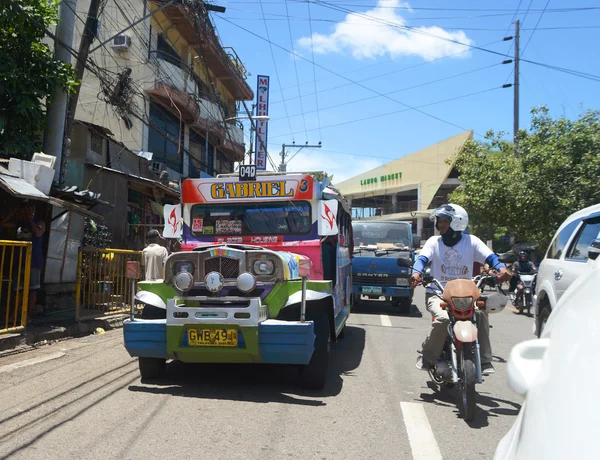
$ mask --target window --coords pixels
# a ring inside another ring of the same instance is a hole
[[[197,236],[208,236],[265,235],[304,234],[310,232],[312,228],[311,211],[310,204],[304,202],[287,204],[275,203],[221,204],[215,205],[204,204],[195,206],[191,210],[192,224],[192,233]]]
[[[353,228],[354,246],[366,246],[382,244],[390,244],[401,248],[405,247],[409,249],[411,240],[411,228],[407,225],[399,223],[356,222],[352,224]]]
[[[597,238],[600,231],[600,217],[596,217],[585,221],[567,254],[566,258],[577,261],[581,261],[584,262],[588,260],[588,247],[592,241]]]
[[[560,232],[558,235],[556,235],[549,248],[546,257],[552,259],[559,259],[564,251],[565,247],[573,233],[578,226],[582,219],[577,219],[569,224],[564,228]]]
[[[190,152],[195,159],[200,163],[202,171],[212,176],[215,176],[214,165],[214,155],[212,154],[213,146],[209,143],[208,156],[206,154],[206,138],[194,130],[190,130]]]
[[[181,64],[181,59],[175,48],[171,46],[165,37],[159,33],[157,41],[157,57],[174,65],[180,68]]]
[[[179,151],[183,149],[183,140],[179,130],[180,126],[179,119],[169,113],[155,103],[151,102],[150,107],[150,125],[148,146],[148,150],[153,153],[153,160],[164,163],[170,168],[180,173],[182,172],[182,156]]]

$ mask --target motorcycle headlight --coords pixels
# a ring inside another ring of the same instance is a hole
[[[268,276],[273,274],[275,270],[275,265],[273,261],[268,259],[262,259],[254,262],[253,265],[253,271],[255,275],[260,276]]]
[[[191,262],[185,261],[183,262],[178,262],[174,263],[173,267],[173,271],[175,275],[182,272],[187,272],[191,274],[195,273],[194,272],[194,264]]]
[[[473,299],[472,297],[460,298],[456,298],[452,297],[452,302],[455,308],[459,310],[467,310],[472,307]]]

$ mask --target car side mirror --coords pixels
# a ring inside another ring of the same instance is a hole
[[[410,259],[403,257],[399,257],[397,260],[397,262],[398,266],[406,268],[411,268],[412,266],[412,262]]]
[[[596,239],[592,240],[592,241],[588,247],[588,258],[592,260],[596,260],[600,254],[600,239]]]
[[[419,235],[413,234],[413,249],[418,249],[420,246],[421,242],[421,238]]]
[[[511,352],[507,367],[508,375],[508,384],[511,389],[521,396],[525,396],[535,381],[541,369],[543,358],[548,347],[550,339],[546,338],[541,338],[522,342],[514,346]]]

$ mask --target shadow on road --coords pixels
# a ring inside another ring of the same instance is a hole
[[[410,313],[406,315],[401,314],[398,307],[394,307],[391,303],[380,300],[362,300],[354,303],[352,311],[353,313],[372,314],[386,314],[390,316],[408,317],[415,318],[420,318],[424,316],[415,304],[411,305]]]
[[[159,380],[129,386],[130,391],[194,398],[241,401],[260,403],[274,402],[312,406],[325,406],[323,398],[335,396],[342,392],[344,378],[352,378],[361,361],[365,346],[366,331],[362,328],[345,326],[345,338],[336,343],[332,344],[328,380],[325,388],[319,392],[303,390],[298,387],[298,367],[281,365],[247,364],[188,364],[175,361],[168,364],[165,377]]]
[[[482,428],[489,425],[488,417],[497,417],[501,415],[517,416],[521,406],[520,404],[506,400],[489,396],[489,393],[482,393],[478,392],[476,399],[477,408],[474,420],[466,423],[472,428]],[[457,418],[462,418],[458,406],[460,403],[461,398],[458,385],[451,389],[444,388],[440,389],[432,382],[428,381],[427,385],[434,393],[421,393],[420,397],[422,401],[440,406],[449,407],[454,408]],[[486,410],[482,406],[487,408]]]

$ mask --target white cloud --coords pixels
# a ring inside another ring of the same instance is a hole
[[[387,25],[372,19],[373,18],[400,26],[407,26],[407,20],[398,14],[394,8],[383,8],[381,7],[410,6],[398,0],[380,0],[374,9],[362,13],[372,18],[353,13],[346,15],[345,19],[334,26],[334,31],[328,35],[313,33],[312,38],[315,53],[321,54],[350,52],[355,59],[372,58],[388,54],[394,59],[406,56],[417,56],[429,61],[453,54],[460,53],[466,50],[465,46],[423,34],[424,33],[467,44],[473,43],[463,31],[449,32],[438,26],[424,27],[416,27],[415,33],[391,25]],[[303,37],[298,40],[300,45],[307,48],[311,47],[311,37]],[[456,57],[467,57],[471,53],[465,52]]]
[[[294,157],[287,166],[287,170],[291,172],[301,171],[325,171],[329,176],[334,175],[333,183],[336,184],[384,164],[386,160],[380,159],[370,159],[363,157],[356,157],[348,155],[340,155],[316,149],[311,152],[301,153]]]

